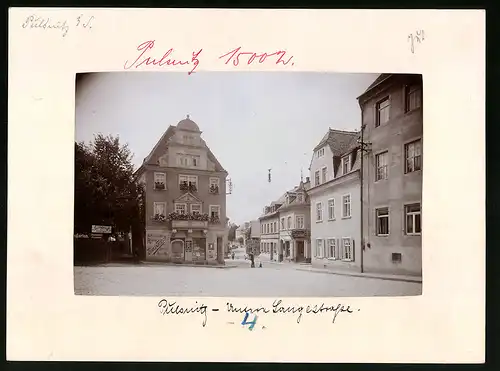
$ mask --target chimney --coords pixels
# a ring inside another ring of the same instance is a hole
[[[306,177],[306,183],[309,183],[310,181],[310,177]]]

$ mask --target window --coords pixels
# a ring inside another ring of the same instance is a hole
[[[326,149],[322,148],[321,149],[317,151],[317,156],[318,158],[324,156],[325,150]]]
[[[385,151],[385,152],[378,154],[375,156],[376,164],[376,181],[387,179],[387,169],[388,155],[388,151]]]
[[[266,224],[266,233],[269,234],[269,224]]]
[[[389,209],[387,208],[381,208],[376,210],[376,234],[379,236],[384,236],[389,235]]]
[[[214,186],[219,187],[220,182],[220,178],[216,177],[210,177],[209,179],[209,183],[210,187]]]
[[[342,216],[343,218],[347,218],[351,217],[351,196],[349,193],[348,195],[344,195],[342,198]]]
[[[342,259],[345,260],[352,261],[353,259],[352,242],[351,238],[342,238]]]
[[[186,214],[187,205],[184,203],[176,203],[175,206],[175,212],[181,214]]]
[[[329,199],[328,202],[328,219],[330,220],[334,220],[335,218],[335,200],[333,199]]]
[[[297,196],[297,201],[301,203],[303,202],[303,194],[301,193],[300,192]]]
[[[316,206],[316,220],[317,222],[321,222],[322,220],[322,205],[321,203],[317,203]]]
[[[391,259],[393,263],[401,263],[402,261],[402,254],[400,253],[392,253]]]
[[[189,185],[192,185],[197,186],[197,182],[198,178],[199,177],[195,176],[179,175],[179,184],[186,183]]]
[[[283,218],[281,218],[281,230],[284,230],[285,228],[285,219]]]
[[[193,167],[197,167],[200,166],[200,156],[191,156],[192,164]]]
[[[321,182],[324,183],[326,182],[327,178],[327,167],[323,167],[321,171],[322,171],[322,178]]]
[[[377,103],[376,108],[377,113],[375,126],[377,127],[389,121],[389,117],[390,105],[389,97],[387,97]]]
[[[319,170],[315,172],[315,186],[318,186],[320,183],[320,175]]]
[[[317,258],[321,258],[322,257],[323,249],[323,240],[321,239],[317,239],[316,242],[316,256]]]
[[[274,222],[274,232],[276,233],[278,231],[277,226],[277,222]]]
[[[405,173],[408,173],[416,171],[421,170],[422,166],[421,159],[422,158],[421,153],[421,139],[405,144]]]
[[[178,165],[186,167],[188,166],[188,157],[186,155],[179,153],[177,155],[177,161]]]
[[[154,215],[161,215],[166,216],[166,203],[164,202],[154,202]]]
[[[288,216],[287,221],[287,229],[291,229],[292,227],[292,217],[290,216]]]
[[[416,203],[417,204],[405,205],[405,229],[407,235],[421,235],[421,209],[420,204]]]
[[[220,206],[218,205],[210,205],[209,213],[210,217],[215,217],[219,218],[220,216]]]
[[[296,217],[296,228],[299,229],[304,229],[304,217],[305,216],[299,215],[297,216]]]
[[[413,85],[409,86],[406,86],[405,91],[405,111],[408,112],[421,107],[422,101],[422,91],[421,86],[417,85]]]
[[[328,257],[333,259],[337,259],[336,244],[336,240],[335,238],[332,238],[328,239]]]
[[[154,174],[154,189],[158,189],[162,190],[166,188],[166,173],[156,172]]]
[[[347,174],[350,170],[350,156],[348,155],[342,158],[342,174]]]
[[[202,205],[200,204],[192,204],[190,205],[191,209],[191,213],[194,214],[201,214],[202,209]]]

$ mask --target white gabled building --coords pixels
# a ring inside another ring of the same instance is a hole
[[[360,158],[358,148],[359,133],[329,129],[329,130],[320,142],[314,149],[310,169],[311,188],[307,191],[310,197],[312,265],[321,268],[360,270],[361,236],[360,177]]]

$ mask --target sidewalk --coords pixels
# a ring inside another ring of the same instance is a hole
[[[330,269],[315,268],[311,267],[300,266],[295,268],[296,270],[307,271],[311,272],[332,274],[348,276],[378,279],[396,281],[410,282],[417,283],[422,283],[422,278],[417,276],[397,275],[386,274],[370,273],[353,272],[345,271],[335,271]]]
[[[211,264],[198,264],[176,263],[157,261],[142,261],[138,263],[114,262],[99,264],[95,264],[95,266],[116,267],[124,267],[128,266],[133,267],[156,267],[154,266],[163,267],[169,266],[182,267],[188,267],[211,268],[226,269],[233,268],[237,267],[233,265]]]
[[[274,264],[279,265],[284,265],[300,271],[305,271],[310,272],[331,274],[348,276],[369,278],[386,280],[418,283],[422,283],[422,277],[415,276],[371,273],[352,272],[350,271],[336,270],[325,268],[317,268],[313,267],[309,264],[305,263],[297,263],[286,261],[281,262],[266,260],[266,263]]]

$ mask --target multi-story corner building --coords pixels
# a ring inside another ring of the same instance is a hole
[[[226,194],[226,183],[227,173],[202,138],[200,128],[188,117],[174,126],[169,127],[143,162],[136,174],[140,181],[145,184],[146,220],[146,258],[178,262],[216,263],[224,261],[224,249],[227,239]]]
[[[311,262],[310,218],[310,204],[307,192],[310,185],[308,176],[305,184],[302,180],[299,185],[290,191],[286,192],[283,205],[279,209],[279,242],[278,261],[282,255],[284,261],[303,262]]]
[[[423,126],[422,103],[422,75],[381,74],[358,99],[362,114],[362,127],[364,147],[363,170],[363,237],[365,245],[364,258],[364,271],[377,271],[398,274],[422,275],[421,205],[422,199],[422,142]]]
[[[274,201],[268,206],[264,207],[264,214],[259,219],[261,231],[261,253],[268,255],[271,260],[278,260],[279,232],[279,208],[283,205],[285,197],[283,196],[276,201]]]
[[[312,265],[323,268],[330,268],[338,270],[361,270],[361,219],[360,186],[360,162],[358,138],[360,133],[330,129],[314,149],[310,169],[312,181],[311,187],[308,192],[310,197],[311,229],[311,239],[313,246]]]

